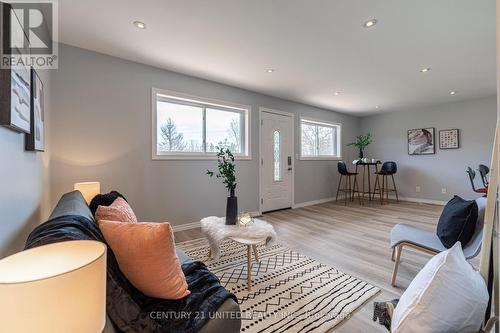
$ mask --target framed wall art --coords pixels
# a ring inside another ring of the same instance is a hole
[[[0,124],[8,127],[19,132],[30,133],[31,129],[31,119],[30,115],[31,109],[31,67],[21,62],[6,68],[0,69]],[[20,22],[9,4],[4,3],[0,3],[0,10],[2,17],[2,23],[1,27],[3,40],[3,51],[5,52],[6,48],[5,45],[10,45],[11,30],[19,31],[22,36],[19,38],[24,39],[24,45],[29,45],[28,37],[24,31]],[[9,46],[8,54],[15,59],[27,54],[28,49],[10,48]]]
[[[31,69],[31,113],[30,111],[31,118],[31,131],[26,136],[25,149],[31,151],[44,151],[45,144],[44,109],[44,94],[43,83],[34,69]]]
[[[435,154],[435,128],[431,127],[432,128],[426,128],[412,129],[408,130],[407,136],[408,148],[408,155],[424,155]]]
[[[458,149],[459,147],[459,129],[451,129],[447,130],[440,130],[439,133],[439,148],[442,149]]]

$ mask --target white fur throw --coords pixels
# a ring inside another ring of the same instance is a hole
[[[231,225],[225,225],[225,218],[211,216],[201,220],[201,228],[203,233],[207,238],[210,245],[212,258],[216,260],[220,258],[220,250],[219,245],[222,240],[232,237],[243,238],[251,240],[261,240],[266,242],[266,247],[274,243],[276,239],[276,233],[272,225],[264,221],[257,219],[253,219],[253,223],[247,226]]]

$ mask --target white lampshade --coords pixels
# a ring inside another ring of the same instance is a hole
[[[100,194],[100,182],[81,182],[79,183],[75,183],[74,186],[74,190],[77,190],[81,192],[83,196],[87,203],[88,205],[92,199],[98,194]]]
[[[26,250],[0,260],[0,332],[30,333],[100,333],[105,327],[106,281],[106,247],[102,242],[83,240],[55,243]]]

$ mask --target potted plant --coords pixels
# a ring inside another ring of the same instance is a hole
[[[221,147],[216,147],[217,151],[216,155],[218,162],[218,172],[215,174],[216,178],[221,178],[224,185],[228,191],[229,195],[227,199],[226,212],[226,224],[231,225],[235,225],[237,220],[238,211],[237,202],[237,198],[235,195],[236,182],[234,157],[229,149],[225,149]],[[207,175],[213,177],[215,172],[207,170]]]
[[[361,135],[357,136],[355,141],[351,143],[350,143],[346,146],[350,146],[352,145],[358,148],[359,150],[359,159],[362,159],[364,156],[364,150],[369,144],[373,142],[372,136],[370,132],[365,135]]]

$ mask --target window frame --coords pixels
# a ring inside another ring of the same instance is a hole
[[[218,110],[237,113],[242,113],[241,117],[243,124],[240,124],[242,135],[241,145],[243,149],[243,153],[233,153],[236,160],[252,160],[251,149],[251,106],[201,97],[181,93],[157,88],[152,88],[151,102],[152,118],[151,136],[152,150],[152,160],[212,160],[216,159],[215,152],[206,152],[206,109],[212,108]],[[166,101],[191,106],[202,107],[202,133],[203,145],[205,152],[163,152],[159,153],[157,149],[158,145],[157,122],[157,96],[159,96]]]
[[[333,122],[322,120],[305,117],[300,117],[299,126],[299,132],[300,134],[299,139],[300,151],[299,160],[342,160],[342,124],[340,123]],[[310,156],[304,156],[302,152],[302,127],[303,123],[309,124],[326,127],[335,128],[337,129],[337,150],[338,154],[335,156],[328,155]]]

